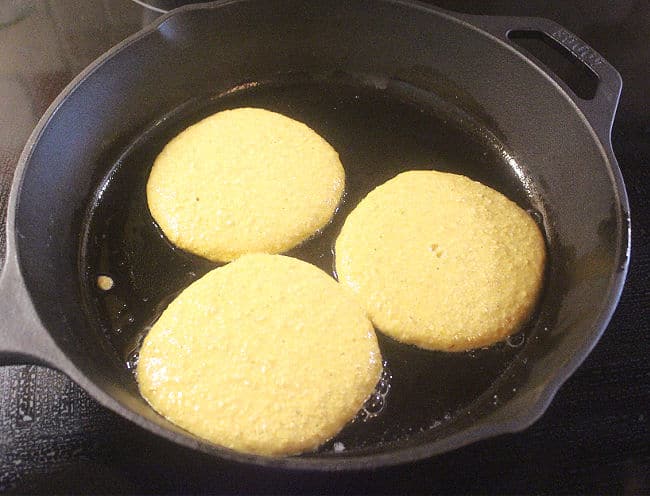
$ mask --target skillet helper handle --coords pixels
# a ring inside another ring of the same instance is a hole
[[[461,18],[491,34],[518,51],[523,50],[507,36],[514,31],[521,31],[533,34],[543,34],[565,49],[576,59],[583,64],[597,76],[598,82],[594,97],[590,99],[585,99],[578,96],[567,86],[565,82],[548,68],[544,66],[540,67],[545,73],[564,89],[584,115],[603,143],[609,145],[611,138],[611,130],[622,87],[622,79],[617,70],[603,57],[577,36],[553,21],[544,18],[526,17],[511,17],[462,15]]]
[[[0,365],[43,365],[60,369],[65,361],[60,351],[44,328],[34,309],[30,298],[26,291],[16,258],[10,243],[7,245],[7,258],[0,274]]]

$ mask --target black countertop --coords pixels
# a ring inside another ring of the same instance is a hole
[[[84,391],[56,371],[34,366],[0,366],[0,490],[21,493],[309,493],[601,493],[650,494],[650,345],[650,284],[648,277],[650,266],[650,89],[647,83],[650,60],[650,2],[639,0],[514,1],[443,0],[428,2],[452,10],[481,14],[545,16],[558,22],[589,43],[619,70],[625,84],[611,139],[628,189],[631,204],[633,241],[630,271],[621,302],[604,336],[586,361],[561,389],[543,418],[522,433],[501,436],[431,459],[394,468],[350,474],[290,474],[246,468],[218,462],[161,441],[98,405]],[[156,13],[126,0],[6,0],[0,2],[0,217],[4,219],[11,178],[20,153],[38,119],[65,85],[97,56],[156,17]],[[4,222],[0,228],[0,261],[4,256]]]

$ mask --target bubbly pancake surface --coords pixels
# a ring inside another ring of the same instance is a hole
[[[167,144],[155,160],[147,184],[147,200],[151,214],[169,240],[176,246],[214,261],[230,261],[245,253],[281,253],[301,243],[327,224],[335,211],[344,191],[345,173],[336,151],[320,136],[304,124],[283,115],[259,108],[237,108],[216,113],[187,128]]]
[[[398,175],[370,192],[347,218],[335,245],[336,267],[339,281],[354,292],[379,330],[400,341],[433,350],[460,351],[488,345],[501,340],[519,329],[532,313],[541,288],[546,256],[544,238],[534,220],[522,209],[497,191],[463,176],[435,171],[410,171]]]
[[[361,308],[336,281],[316,267],[296,259],[279,255],[254,254],[244,256],[228,265],[213,270],[184,290],[166,309],[143,341],[136,376],[142,395],[162,415],[192,433],[211,442],[243,452],[267,455],[287,455],[313,449],[332,437],[355,416],[378,382],[382,367],[381,357],[373,327]]]

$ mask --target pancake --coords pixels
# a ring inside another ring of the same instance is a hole
[[[242,452],[266,455],[288,455],[314,449],[333,436],[356,415],[376,386],[382,370],[382,361],[373,327],[364,312],[336,281],[316,267],[300,260],[280,255],[255,254],[243,256],[230,264],[213,270],[184,290],[166,309],[144,340],[139,357],[137,377],[141,393],[152,407],[175,424],[208,441]]]
[[[461,351],[486,346],[504,339],[519,329],[532,313],[541,289],[546,256],[544,239],[537,225],[528,213],[497,191],[463,176],[433,171],[410,171],[398,175],[370,192],[346,219],[335,246],[337,274],[340,282],[351,290],[366,309],[376,328],[397,340],[432,350]]]
[[[277,113],[257,108],[239,108],[214,114],[189,127],[169,142],[155,160],[147,184],[147,200],[151,214],[169,240],[177,247],[214,261],[230,261],[246,253],[281,253],[301,243],[327,224],[336,210],[344,189],[345,174],[337,153],[324,139],[304,124]]]

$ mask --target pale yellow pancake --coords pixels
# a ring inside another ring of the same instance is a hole
[[[336,242],[336,268],[340,282],[355,293],[378,329],[400,341],[433,350],[460,351],[485,346],[501,340],[519,329],[532,313],[541,288],[546,257],[544,238],[534,220],[522,209],[497,191],[463,176],[433,171],[410,171],[398,175],[369,193],[349,215]]]
[[[147,199],[151,214],[169,240],[178,247],[214,261],[230,261],[245,253],[281,253],[301,243],[327,224],[336,210],[344,189],[345,174],[337,153],[325,140],[304,124],[277,113],[257,108],[239,108],[216,113],[189,127],[167,144],[155,160],[147,184]]]
[[[382,361],[373,327],[361,308],[334,279],[314,266],[296,259],[279,255],[244,255],[236,261],[210,272],[183,291],[167,308],[146,337],[140,352],[137,376],[142,396],[161,414],[193,434],[212,442],[242,452],[266,455],[288,455],[314,449],[335,434],[356,415],[379,381]]]

